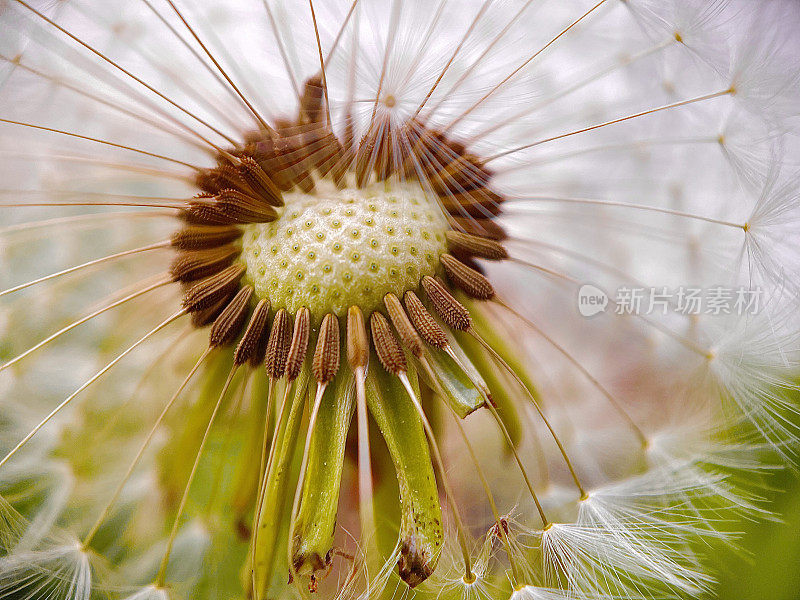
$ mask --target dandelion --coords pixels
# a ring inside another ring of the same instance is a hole
[[[714,576],[698,550],[733,542],[724,521],[769,516],[757,488],[769,469],[794,459],[798,335],[797,182],[797,6],[787,1],[764,7],[726,1],[336,0],[193,3],[176,0],[125,2],[0,0],[0,215],[1,444],[0,461],[0,597],[163,600],[181,598],[412,597],[548,599],[700,597],[714,588]]]

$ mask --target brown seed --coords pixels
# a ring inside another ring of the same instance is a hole
[[[221,214],[228,218],[233,222],[240,223],[253,223],[270,222],[276,219],[278,215],[274,208],[243,192],[232,189],[224,189],[216,197],[216,203],[214,208]]]
[[[359,188],[364,187],[368,180],[371,170],[374,165],[374,160],[376,140],[374,137],[367,137],[365,134],[360,143],[356,155],[356,162],[355,166],[356,178],[356,183]]]
[[[308,158],[308,151],[306,147],[304,138],[301,132],[290,137],[288,136],[281,139],[282,151],[278,158],[278,162],[281,171],[284,171],[291,181],[292,185],[299,187],[303,192],[310,193],[314,188],[314,182],[311,172],[312,165]]]
[[[229,266],[240,253],[239,248],[231,245],[227,245],[218,248],[189,252],[182,252],[177,255],[171,264],[170,273],[175,281],[186,282],[193,281],[207,277],[216,273]]]
[[[193,285],[185,292],[182,304],[190,313],[213,306],[221,297],[230,296],[238,287],[239,281],[246,271],[242,265],[233,265],[216,274],[199,281]]]
[[[472,327],[472,319],[467,309],[455,299],[442,283],[429,276],[425,276],[422,281],[422,285],[434,309],[441,319],[450,327],[457,330],[466,331]]]
[[[182,250],[196,250],[207,249],[228,244],[240,238],[243,234],[242,229],[234,226],[188,226],[176,232],[171,239],[171,245],[176,248]]]
[[[406,309],[411,321],[420,335],[428,344],[441,349],[446,348],[449,344],[446,334],[434,317],[427,310],[420,299],[411,291],[407,291],[404,297]]]
[[[392,333],[389,323],[385,317],[379,312],[376,311],[371,314],[370,324],[373,342],[376,352],[381,363],[387,371],[395,375],[407,371],[407,363],[405,355],[400,344]]]
[[[440,195],[439,200],[445,211],[454,216],[464,216],[481,219],[493,218],[502,212],[503,197],[487,188],[467,191],[447,192]]]
[[[448,245],[452,253],[475,257],[483,258],[489,260],[503,260],[508,258],[508,252],[502,245],[493,240],[457,231],[448,231],[446,234]]]
[[[447,273],[449,279],[460,289],[473,298],[481,300],[489,300],[495,296],[495,291],[493,287],[486,277],[477,271],[467,266],[451,255],[447,254],[440,255],[440,261]]]
[[[464,217],[453,213],[449,218],[450,223],[455,227],[473,235],[498,241],[506,239],[507,235],[503,228],[494,221],[489,219],[481,218]]]
[[[281,192],[266,172],[259,164],[256,160],[251,157],[242,157],[239,167],[239,175],[244,184],[262,200],[270,205],[279,207],[284,205]]]
[[[282,308],[277,311],[274,318],[268,341],[265,362],[266,371],[268,376],[273,379],[278,379],[284,375],[291,343],[292,333],[292,322],[290,317],[286,310]]]
[[[347,324],[347,353],[348,361],[352,369],[362,368],[366,368],[368,363],[369,351],[369,346],[363,313],[358,306],[351,306],[348,311]]]
[[[331,313],[327,313],[323,319],[320,329],[312,364],[312,372],[316,380],[321,384],[326,384],[333,380],[339,368],[340,356],[339,324],[337,318]]]
[[[249,323],[234,353],[234,365],[241,365],[248,361],[251,366],[256,366],[262,359],[265,345],[264,341],[270,306],[270,302],[266,298],[259,301],[254,310]]]
[[[212,196],[222,189],[227,188],[236,187],[239,177],[238,170],[228,163],[226,158],[219,159],[225,161],[214,168],[201,171],[196,178],[196,183],[200,189]]]
[[[442,168],[430,179],[434,191],[441,195],[445,195],[449,193],[455,193],[486,188],[492,175],[481,166],[479,158],[473,155],[467,154],[454,157],[450,156],[448,162],[441,162]]]
[[[232,290],[226,295],[222,297],[214,304],[204,309],[191,313],[191,322],[192,326],[199,329],[211,325],[228,303],[236,289]]]
[[[409,349],[414,356],[421,357],[423,352],[423,347],[422,340],[407,316],[398,298],[393,294],[389,293],[384,298],[384,303],[390,318],[400,338],[401,343]]]
[[[220,212],[216,205],[215,196],[202,194],[197,196],[188,203],[188,207],[182,211],[181,215],[184,221],[191,225],[198,225],[219,226],[232,224],[232,219]]]
[[[229,344],[239,335],[248,315],[249,305],[254,289],[250,286],[244,286],[239,291],[215,320],[210,331],[209,344],[212,347],[217,347]]]
[[[285,374],[288,381],[293,381],[300,374],[306,355],[308,348],[310,329],[310,312],[306,307],[302,307],[296,314],[291,344],[287,359]]]
[[[321,176],[325,178],[329,173],[335,182],[339,183],[343,177],[346,169],[346,156],[342,145],[336,136],[328,129],[326,134],[322,141],[323,145],[320,151],[314,159],[314,165],[318,170]]]
[[[322,83],[321,75],[317,74],[305,81],[303,93],[300,97],[300,102],[299,121],[302,123],[316,123],[322,120],[323,99],[324,91]]]

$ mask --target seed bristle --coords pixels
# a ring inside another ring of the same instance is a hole
[[[323,319],[320,329],[312,364],[312,372],[317,382],[321,384],[326,384],[333,380],[339,368],[340,356],[339,323],[334,314],[328,312]]]
[[[212,326],[209,337],[209,345],[212,347],[217,347],[229,344],[238,336],[246,320],[248,313],[250,300],[253,294],[253,287],[244,285],[215,320]]]
[[[446,348],[449,344],[446,334],[434,317],[430,314],[416,294],[411,291],[407,291],[404,297],[407,313],[420,336],[429,344],[437,348],[442,349]]]
[[[494,240],[465,233],[451,230],[446,233],[447,242],[452,254],[483,258],[489,260],[503,260],[508,258],[508,253],[504,246]]]
[[[492,285],[485,276],[468,266],[449,254],[442,254],[440,257],[440,262],[444,268],[450,280],[460,289],[473,298],[481,300],[491,300],[495,295],[495,291]]]
[[[400,344],[392,333],[388,320],[380,312],[374,311],[370,318],[370,325],[373,342],[378,358],[386,370],[394,375],[407,371],[407,363],[405,355]]]
[[[278,215],[273,207],[246,193],[233,189],[224,189],[215,197],[216,203],[214,208],[231,221],[238,223],[253,223],[270,222],[276,219]]]
[[[191,323],[193,327],[199,329],[211,325],[228,303],[236,290],[231,290],[229,293],[221,297],[217,302],[206,308],[191,313]]]
[[[239,228],[234,226],[203,226],[198,225],[185,227],[172,235],[171,242],[172,247],[181,250],[199,250],[212,248],[228,244],[238,239],[243,235],[243,231]]]
[[[448,192],[440,195],[439,198],[444,210],[454,217],[467,215],[470,219],[490,218],[497,215],[501,212],[501,204],[504,200],[502,196],[486,188],[476,189],[477,190]]]
[[[301,372],[308,348],[310,331],[310,311],[305,307],[301,307],[296,314],[291,343],[286,363],[285,376],[289,382],[293,381]]]
[[[323,97],[324,93],[321,75],[318,74],[311,77],[305,82],[303,92],[300,97],[300,104],[298,121],[301,123],[317,123],[322,120],[323,108]]]
[[[184,221],[191,225],[223,226],[232,224],[232,219],[222,213],[215,204],[215,196],[211,195],[202,194],[195,196],[194,199],[188,202],[188,207],[182,211],[182,217]]]
[[[274,318],[268,340],[265,361],[267,376],[273,379],[277,379],[283,376],[285,372],[292,338],[292,323],[288,312],[282,308],[277,311]]]
[[[351,306],[348,311],[347,324],[347,355],[349,364],[353,370],[360,368],[366,368],[368,363],[369,351],[369,345],[363,313],[358,306]]]
[[[508,237],[504,229],[493,220],[486,218],[479,218],[467,217],[456,215],[450,215],[449,220],[454,227],[467,233],[480,237],[500,241]]]
[[[263,201],[272,206],[281,207],[284,203],[282,197],[281,192],[266,172],[253,157],[244,156],[240,158],[239,175],[242,181]]]
[[[400,338],[401,343],[408,348],[413,355],[419,358],[423,353],[423,347],[422,340],[406,314],[397,296],[389,292],[384,298],[384,304],[391,320]]]
[[[199,281],[193,285],[185,292],[182,303],[183,307],[189,312],[193,312],[204,309],[213,305],[222,297],[230,297],[237,287],[241,278],[245,272],[245,268],[240,265],[233,265],[216,274]]]
[[[423,287],[434,309],[441,319],[450,327],[454,329],[464,331],[469,330],[472,326],[472,320],[468,310],[457,300],[452,295],[442,283],[429,276],[425,276],[422,281]]]
[[[236,348],[234,354],[234,365],[241,365],[249,361],[251,366],[255,367],[262,361],[265,350],[264,341],[270,306],[270,302],[266,299],[262,299],[257,304],[252,314],[248,325],[242,338]]]
[[[214,274],[229,266],[240,253],[240,249],[230,244],[222,247],[196,251],[180,252],[173,261],[170,268],[170,274],[175,281],[188,282],[204,278]]]

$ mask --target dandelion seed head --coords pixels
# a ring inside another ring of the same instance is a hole
[[[253,282],[257,294],[270,298],[274,309],[285,308],[291,313],[306,305],[317,318],[329,312],[344,318],[349,306],[356,305],[368,314],[382,306],[384,296],[389,292],[402,297],[406,290],[416,288],[423,275],[435,275],[439,257],[446,249],[444,236],[446,221],[440,211],[421,188],[406,184],[395,191],[381,183],[361,190],[337,191],[334,185],[325,183],[317,196],[294,195],[285,198],[286,205],[281,218],[269,224],[253,225],[244,233],[242,255],[247,267],[247,277]]]
[[[735,543],[724,520],[769,518],[762,491],[772,468],[795,460],[798,326],[797,45],[790,35],[798,7],[777,0],[762,11],[738,0],[690,1],[350,0],[189,2],[182,0],[126,2],[0,0],[0,300],[0,595],[88,600],[99,593],[124,600],[414,597],[532,600],[701,597],[713,591],[714,576],[699,550]],[[683,292],[717,293],[718,311],[691,309]],[[736,305],[736,293],[764,292],[757,307]],[[649,291],[634,308],[624,292]]]

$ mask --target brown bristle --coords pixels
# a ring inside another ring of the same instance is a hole
[[[239,335],[246,321],[249,309],[249,304],[253,293],[253,289],[250,285],[241,288],[215,320],[212,326],[209,337],[209,345],[212,347],[217,347],[229,344]]]
[[[390,318],[400,338],[401,343],[409,349],[414,356],[421,357],[423,352],[423,347],[422,340],[406,314],[398,298],[393,294],[389,293],[384,298],[384,303]]]
[[[407,371],[407,364],[405,355],[400,344],[392,333],[391,329],[387,320],[380,312],[374,311],[370,318],[370,325],[373,342],[377,355],[381,363],[387,371],[395,375]]]
[[[371,166],[374,164],[372,160],[375,152],[375,148],[376,140],[374,136],[368,137],[366,134],[362,139],[358,147],[356,154],[356,160],[355,169],[357,186],[361,188],[365,186],[371,172]]]
[[[254,223],[269,222],[275,220],[278,215],[274,208],[243,192],[231,189],[224,189],[216,197],[216,203],[214,208],[227,218],[234,222],[241,223]]]
[[[492,175],[480,165],[480,159],[472,155],[467,154],[454,157],[442,164],[443,166],[431,180],[434,191],[441,195],[484,188],[488,185]]]
[[[314,161],[314,165],[318,170],[323,178],[329,174],[337,184],[341,182],[346,170],[346,162],[345,152],[342,145],[334,134],[328,129],[326,134],[322,141],[323,147]]]
[[[323,100],[324,90],[322,86],[322,82],[321,75],[314,75],[305,82],[303,92],[300,98],[300,110],[299,119],[301,123],[316,123],[322,121]]]
[[[207,308],[217,303],[219,299],[234,292],[239,285],[239,281],[246,271],[242,265],[233,265],[216,274],[199,281],[193,285],[185,292],[182,303],[183,307],[189,312],[193,312]]]
[[[290,317],[286,310],[282,308],[277,311],[274,317],[269,337],[265,359],[266,374],[273,379],[277,379],[283,376],[286,369],[287,361],[292,339],[292,322]]]
[[[351,306],[348,311],[347,324],[347,353],[348,361],[352,369],[362,368],[366,368],[368,363],[369,351],[369,345],[363,313],[358,306]]]
[[[345,117],[345,123],[342,144],[344,151],[349,154],[353,153],[355,149],[355,133],[352,114],[348,111]]]
[[[200,225],[219,226],[231,224],[231,219],[220,212],[216,207],[213,195],[202,194],[197,196],[188,203],[188,207],[182,210],[181,217],[185,222],[191,225]]]
[[[188,282],[204,278],[214,274],[229,266],[240,253],[240,249],[232,244],[220,247],[196,251],[180,252],[173,261],[170,268],[170,273],[175,281]]]
[[[270,306],[270,302],[266,299],[262,299],[257,304],[251,316],[250,321],[241,339],[234,352],[234,365],[241,365],[249,361],[251,366],[255,367],[261,362],[265,347],[264,341]]]
[[[381,181],[388,179],[396,169],[398,157],[395,156],[394,149],[396,142],[395,134],[391,127],[391,124],[387,119],[384,126],[380,128],[381,133],[375,144],[375,150],[376,154],[375,159],[374,171],[378,180]]]
[[[191,313],[191,323],[193,327],[199,329],[211,325],[228,303],[236,289],[232,290],[226,295],[222,297],[214,304],[204,309]]]
[[[508,258],[508,253],[504,246],[493,240],[457,231],[448,231],[446,235],[449,248],[453,254],[483,258],[489,260],[503,260]]]
[[[334,314],[328,313],[324,317],[320,328],[312,364],[312,372],[317,382],[321,384],[326,384],[333,380],[339,368],[340,356],[340,341],[338,320]]]
[[[503,197],[487,188],[466,191],[460,191],[446,192],[440,195],[439,200],[446,211],[455,216],[466,216],[478,218],[490,218],[499,214],[502,210]]]
[[[243,231],[239,228],[234,226],[188,226],[176,232],[171,239],[171,245],[180,250],[198,250],[207,249],[228,244],[238,239],[243,235]]]
[[[449,217],[449,220],[453,226],[467,233],[477,236],[491,239],[497,241],[501,241],[507,239],[507,235],[503,228],[493,220],[485,218],[474,218],[461,216],[454,214]]]
[[[404,125],[403,137],[407,139],[414,139],[410,149],[402,164],[402,172],[408,177],[414,177],[419,175],[419,168],[429,173],[435,170],[430,167],[431,162],[435,159],[436,148],[441,145],[441,134],[427,128],[422,124],[417,121],[413,120]]]
[[[308,155],[307,148],[304,147],[302,141],[297,141],[292,146],[292,152],[284,158],[291,163],[289,167],[292,171],[295,185],[300,188],[303,192],[308,193],[312,192],[315,187],[314,180],[311,174],[312,165],[310,160],[308,160]]]
[[[469,267],[451,255],[447,254],[440,255],[440,261],[444,268],[450,280],[460,289],[473,298],[481,300],[491,300],[495,295],[495,291],[492,285],[484,275]]]
[[[466,331],[472,327],[472,319],[467,309],[453,297],[451,293],[440,282],[429,276],[425,276],[422,281],[422,285],[430,301],[439,317],[450,327],[457,330]]]
[[[306,193],[314,190],[314,182],[304,161],[306,154],[303,149],[295,142],[284,138],[271,141],[270,146],[266,147],[262,144],[257,145],[259,152],[266,151],[262,158],[256,155],[256,159],[262,167],[266,171],[281,190],[287,191],[296,185]]]
[[[411,291],[407,291],[404,297],[406,310],[408,315],[414,326],[422,338],[429,344],[437,348],[443,349],[449,345],[449,341],[444,331],[434,317],[427,310],[420,299]]]
[[[196,183],[200,189],[209,194],[213,195],[217,193],[222,189],[236,187],[239,178],[237,169],[225,162],[212,169],[207,169],[199,173],[196,179]],[[220,159],[226,161],[228,159]]]
[[[262,200],[272,206],[279,207],[284,205],[281,192],[269,176],[253,157],[242,157],[239,169],[239,174],[242,181]]]
[[[310,329],[310,311],[305,307],[303,307],[296,313],[292,338],[286,364],[285,374],[288,381],[290,382],[297,378],[301,371],[306,355],[308,349]]]

